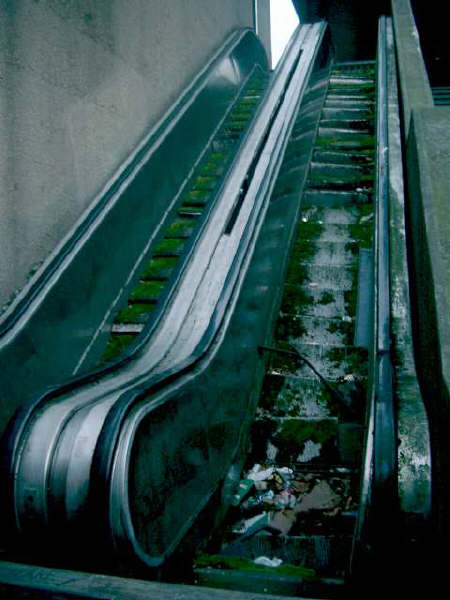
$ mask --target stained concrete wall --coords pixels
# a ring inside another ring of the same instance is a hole
[[[0,0],[0,306],[12,293],[23,285],[31,268],[46,258],[128,155],[234,28],[253,25],[253,0],[87,0]]]
[[[448,175],[450,168],[450,107],[433,107],[433,101],[421,51],[420,41],[409,0],[392,0],[392,8],[401,94],[403,137],[405,156],[404,166],[407,186],[406,213],[409,271],[411,286],[412,323],[416,368],[430,424],[432,459],[432,503],[433,539],[427,551],[429,563],[425,566],[419,565],[422,571],[445,574],[446,564],[439,550],[447,542],[450,531],[450,487],[448,475],[450,468],[449,430],[450,424],[450,276],[449,210],[450,182]]]
[[[271,57],[271,42],[270,19],[270,0],[255,0],[254,7],[255,5],[256,31],[266,51],[268,60],[270,66],[272,62]]]
[[[450,419],[450,228],[449,210],[450,182],[448,175],[450,168],[450,107],[413,108],[407,146],[407,166],[408,188],[407,220],[409,225],[410,265],[412,288],[413,329],[417,370],[430,421],[432,446],[433,484],[433,515],[436,535],[439,541],[436,548],[442,547],[450,532],[450,485],[448,476],[450,469],[450,448],[449,441]]]

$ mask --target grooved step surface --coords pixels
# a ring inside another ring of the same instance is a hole
[[[131,336],[124,330],[138,334],[138,328],[149,320],[155,304],[159,302],[170,280],[173,284],[177,272],[179,273],[188,248],[195,242],[195,231],[202,217],[206,218],[208,208],[215,198],[223,177],[230,166],[235,151],[250,123],[264,92],[269,76],[256,68],[251,74],[237,98],[233,100],[209,147],[205,149],[184,188],[180,189],[180,199],[167,216],[161,228],[161,233],[150,248],[146,264],[142,265],[138,280],[132,289],[127,290],[127,306],[118,312],[111,330],[111,335],[99,364],[117,357],[125,347],[125,342]]]
[[[354,152],[336,149],[316,149],[313,156],[315,162],[321,162],[346,165],[350,164],[371,165],[373,166],[373,152]]]

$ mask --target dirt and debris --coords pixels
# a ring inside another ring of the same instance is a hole
[[[296,472],[287,466],[278,467],[255,464],[245,475],[239,486],[239,490],[246,490],[246,494],[241,496],[236,520],[232,527],[233,533],[243,539],[262,531],[274,535],[289,535],[297,527],[308,530],[319,527],[321,531],[327,520],[342,513],[352,511],[356,506],[351,474],[347,472],[343,473],[338,470],[334,473],[328,473]]]

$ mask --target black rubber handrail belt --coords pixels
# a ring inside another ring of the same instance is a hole
[[[174,368],[152,377],[137,389],[125,392],[109,411],[102,428],[95,451],[91,474],[91,496],[89,505],[92,510],[92,518],[95,523],[103,522],[103,535],[106,540],[109,535],[109,516],[108,511],[111,475],[114,457],[122,427],[131,410],[139,403],[145,400],[151,410],[163,405],[166,400],[165,392],[171,384],[182,383],[183,376],[195,375],[207,367],[212,358],[211,352],[219,344],[224,331],[224,324],[230,311],[229,306],[238,293],[239,282],[243,279],[245,270],[241,267],[243,260],[250,260],[248,248],[254,242],[256,235],[251,227],[247,226],[244,243],[240,245],[225,283],[224,288],[211,320],[200,342],[190,356]],[[133,547],[132,551],[148,566],[157,567],[161,565],[190,527],[194,517],[186,520],[185,526],[179,533],[177,538],[162,556],[150,558],[139,549],[139,544],[135,538],[129,541]],[[280,149],[277,159],[277,166],[274,172],[278,172],[289,136],[290,129],[285,132],[283,140],[279,140]],[[322,25],[321,35],[314,54],[311,58],[305,82],[307,82],[320,44],[325,34],[325,26]],[[259,206],[255,206],[253,219],[258,220]],[[130,515],[122,515],[121,518],[130,519]],[[149,397],[160,392],[154,399]],[[204,498],[205,504],[210,498]],[[203,507],[199,505],[198,512]],[[264,148],[260,148],[261,154]]]
[[[361,500],[352,558],[352,576],[360,578],[358,571],[362,564],[364,569],[371,557],[379,561],[386,561],[388,550],[394,544],[392,539],[397,513],[397,491],[396,487],[397,467],[397,445],[396,422],[393,393],[393,372],[391,359],[390,310],[389,211],[388,118],[386,17],[381,17],[379,22],[377,60],[377,102],[376,135],[377,143],[374,215],[375,219],[374,240],[374,295],[372,343],[370,350],[370,365],[367,419],[364,462],[361,480]]]
[[[170,384],[179,383],[178,391],[183,384],[182,377],[191,375],[194,379],[197,374],[201,374],[213,358],[212,354],[224,335],[224,323],[230,310],[230,305],[238,293],[236,289],[243,277],[242,261],[249,258],[248,247],[257,237],[249,226],[245,234],[246,238],[245,243],[240,245],[238,252],[234,259],[233,266],[228,275],[224,289],[209,325],[195,351],[182,363],[175,368],[150,379],[139,389],[126,392],[108,413],[97,443],[91,473],[91,489],[92,493],[90,505],[93,511],[93,519],[96,523],[103,522],[103,534],[105,541],[110,535],[110,526],[108,510],[112,467],[122,427],[131,409],[144,400],[151,411],[165,403],[167,396],[165,392]],[[151,558],[142,551],[136,538],[131,534],[128,542],[132,547],[132,551],[146,566],[157,567],[161,565],[183,537],[192,524],[196,515],[191,515],[172,543],[162,555]],[[278,172],[289,136],[289,129],[281,142],[276,173]],[[325,33],[324,25],[315,53],[310,62],[305,80],[309,78],[319,45]],[[131,523],[130,514],[122,514],[121,518]],[[254,207],[254,219],[258,218],[258,208]],[[203,501],[205,505],[210,497],[205,497]],[[157,396],[150,399],[151,394]],[[202,504],[197,511],[202,509]]]

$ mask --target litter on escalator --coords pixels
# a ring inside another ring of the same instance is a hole
[[[275,557],[271,559],[265,556],[262,556],[255,558],[253,562],[258,565],[260,565],[270,567],[275,567],[275,568],[281,565],[283,561],[279,558]]]
[[[314,458],[316,458],[320,456],[322,445],[321,443],[316,443],[311,440],[307,440],[304,444],[304,448],[302,452],[297,456],[297,461],[301,463],[309,462]]]
[[[255,482],[251,479],[244,479],[240,481],[237,492],[233,496],[231,503],[234,506],[239,506],[244,498],[247,496],[254,486]]]
[[[350,479],[341,475],[325,479],[319,474],[296,472],[288,466],[272,467],[257,463],[246,473],[239,486],[234,505],[238,508],[240,518],[235,522],[231,529],[238,540],[243,540],[255,535],[289,535],[294,527],[303,526],[312,519],[317,522],[320,529],[327,519],[335,516],[342,512],[351,510],[354,503],[350,493]],[[308,453],[318,452],[317,444],[304,445]],[[317,517],[319,511],[322,516],[318,521]]]

